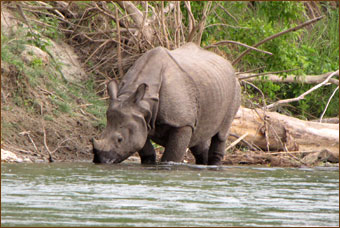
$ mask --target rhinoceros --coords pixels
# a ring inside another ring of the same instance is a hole
[[[171,51],[161,46],[148,51],[139,58],[124,76],[119,84],[114,80],[110,81],[107,86],[109,98],[109,105],[106,113],[107,119],[107,125],[97,140],[93,138],[94,163],[120,163],[138,151],[142,164],[151,164],[156,163],[156,155],[151,140],[165,148],[160,162],[181,162],[188,147],[195,158],[196,164],[219,165],[223,159],[226,141],[229,129],[240,104],[240,87],[233,68],[229,62],[223,58],[192,43],[188,43],[177,49]]]

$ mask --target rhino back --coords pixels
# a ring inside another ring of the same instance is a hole
[[[235,76],[234,70],[229,62],[223,58],[213,53],[200,48],[194,44],[190,43],[180,48],[169,52],[172,61],[168,61],[168,66],[166,71],[163,75],[163,81],[161,89],[164,94],[161,93],[160,115],[165,115],[169,118],[163,121],[167,121],[171,124],[177,121],[177,125],[188,125],[192,126],[194,131],[190,145],[192,146],[199,142],[206,140],[214,135],[218,132],[225,132],[229,129],[224,129],[224,123],[227,118],[233,118],[234,114],[238,108],[239,98],[239,94],[234,94],[239,91],[239,86]]]

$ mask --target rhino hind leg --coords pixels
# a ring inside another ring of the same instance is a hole
[[[167,141],[165,146],[165,150],[161,159],[161,162],[167,162],[171,161],[176,162],[180,162],[183,160],[186,150],[188,147],[192,134],[192,128],[188,126],[184,126],[186,127],[175,128],[171,129],[167,137]]]
[[[141,163],[144,164],[155,164],[156,162],[156,154],[151,142],[150,139],[147,139],[145,144],[143,148],[139,151],[138,152],[141,159]]]
[[[208,154],[208,165],[220,165],[222,160],[224,156],[224,152],[226,145],[226,144],[225,140],[221,140],[218,134],[212,137],[211,142],[211,143]]]
[[[191,151],[195,158],[196,164],[201,165],[207,165],[208,163],[208,153],[210,145],[210,140],[208,140],[203,142],[202,142],[195,146],[190,148]]]

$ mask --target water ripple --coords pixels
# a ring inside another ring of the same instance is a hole
[[[85,163],[57,164],[2,164],[1,175],[1,220],[2,226],[185,226],[339,226],[339,174],[337,170],[290,169],[259,167],[212,167],[178,164],[167,164],[159,166],[142,166],[138,164],[123,164],[115,166],[101,166]]]

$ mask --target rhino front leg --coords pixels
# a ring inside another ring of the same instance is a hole
[[[141,159],[141,163],[144,164],[155,164],[156,162],[156,154],[151,142],[150,139],[147,139],[145,144],[143,148],[139,151],[138,152]]]
[[[224,152],[226,144],[225,140],[221,140],[218,136],[218,134],[216,134],[216,135],[212,137],[208,155],[208,165],[220,165],[224,155]]]
[[[184,127],[171,129],[168,136],[167,142],[165,148],[165,150],[161,159],[162,162],[166,162],[170,161],[177,162],[181,162],[188,147],[192,134],[192,128],[188,126]]]

